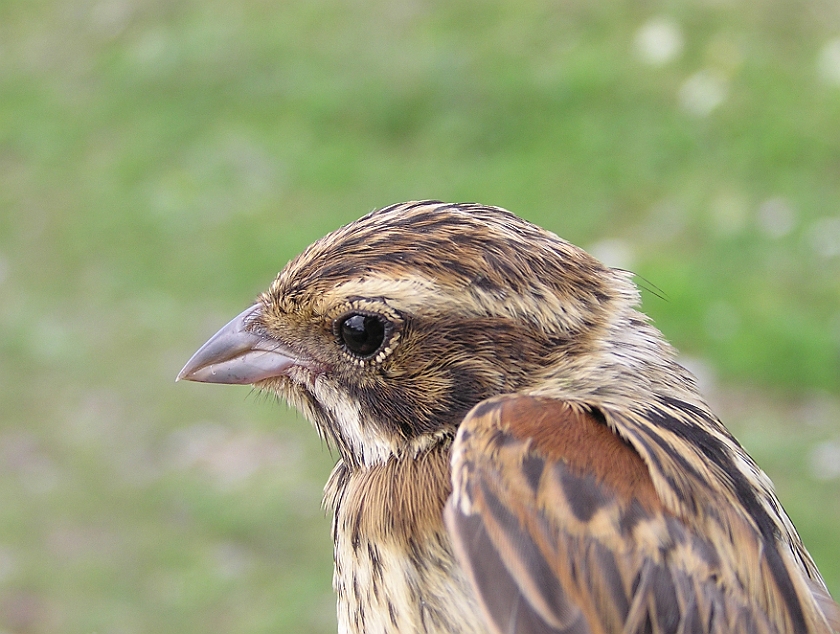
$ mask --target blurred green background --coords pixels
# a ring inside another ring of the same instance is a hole
[[[833,0],[717,0],[677,2],[494,0],[421,1],[5,0],[0,9],[0,633],[201,633],[334,632],[329,524],[319,506],[321,489],[333,461],[302,417],[249,390],[172,382],[183,363],[210,334],[251,302],[285,263],[314,239],[378,206],[419,197],[503,205],[639,275],[645,309],[684,355],[716,409],[770,476],[835,595],[840,594],[840,127],[840,4]]]

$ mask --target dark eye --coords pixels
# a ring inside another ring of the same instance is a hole
[[[381,317],[361,314],[353,314],[343,318],[338,327],[338,336],[350,352],[363,357],[367,357],[375,353],[382,346],[386,333],[386,323]]]

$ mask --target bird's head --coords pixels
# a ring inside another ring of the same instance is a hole
[[[400,204],[378,210],[320,239],[288,264],[258,301],[217,333],[185,366],[178,378],[208,382],[253,384],[282,396],[307,416],[350,464],[373,464],[407,452],[416,452],[452,438],[463,415],[479,401],[496,394],[539,390],[546,385],[571,391],[603,389],[617,360],[634,356],[622,347],[622,335],[637,322],[640,346],[648,339],[655,347],[664,345],[635,310],[639,294],[626,273],[609,269],[582,250],[498,207],[425,201]]]

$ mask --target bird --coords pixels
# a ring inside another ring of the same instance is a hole
[[[497,206],[424,200],[379,208],[319,239],[287,264],[265,292],[199,349],[177,377],[189,381],[252,385],[282,398],[303,413],[338,457],[324,490],[324,506],[331,511],[338,631],[343,634],[425,633],[500,634],[575,633],[840,633],[840,611],[767,477],[707,405],[693,376],[678,363],[675,350],[641,310],[641,296],[630,272],[609,267],[562,238]]]

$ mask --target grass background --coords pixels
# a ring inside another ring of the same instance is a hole
[[[771,477],[834,593],[840,592],[840,179],[840,5],[830,0],[586,1],[258,0],[2,0],[0,15],[0,633],[334,632],[329,523],[319,508],[320,490],[333,461],[301,417],[245,389],[173,383],[174,376],[193,351],[268,284],[284,263],[317,237],[375,207],[406,199],[474,200],[504,206],[641,275],[646,310],[694,368],[722,417]]]

